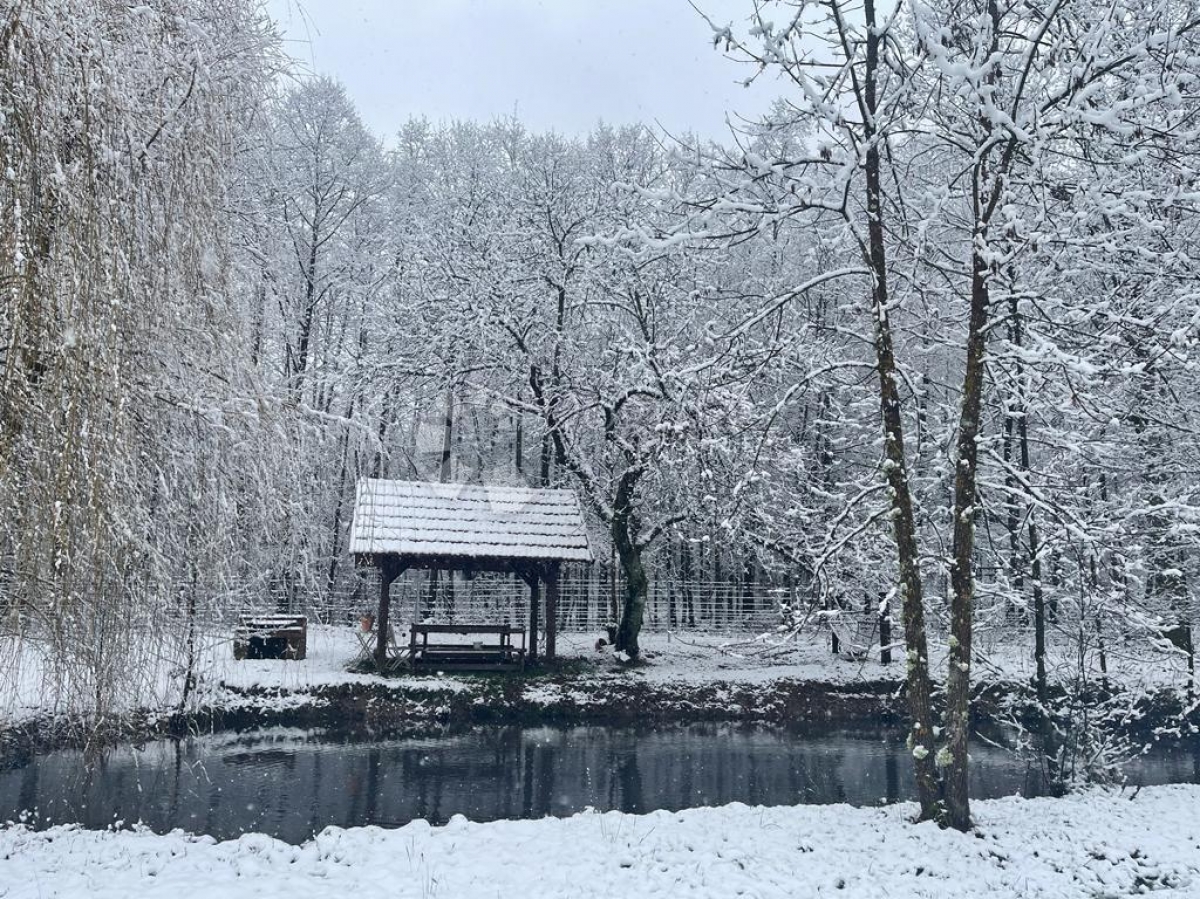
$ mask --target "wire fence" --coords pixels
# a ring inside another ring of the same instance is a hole
[[[684,581],[659,576],[650,580],[642,626],[649,630],[693,629],[714,632],[759,632],[777,627],[781,620],[781,603],[790,598],[787,589],[768,585],[706,581]],[[392,606],[414,621],[471,623],[501,621],[516,625],[529,621],[529,589],[522,583],[500,578],[457,579],[448,583],[444,577],[438,584],[418,579],[393,585]],[[562,576],[557,609],[557,628],[564,632],[603,631],[606,625],[617,620],[623,599],[623,584],[600,577]]]
[[[796,601],[795,590],[767,583],[681,579],[664,575],[650,577],[642,627],[650,631],[685,630],[719,633],[762,632],[775,629],[782,621],[781,608]],[[433,623],[505,623],[516,626],[529,624],[529,586],[513,575],[477,574],[471,577],[445,572],[409,571],[391,585],[391,607],[394,620]],[[371,569],[335,589],[323,591],[287,590],[260,584],[257,590],[242,585],[197,597],[193,610],[198,619],[216,622],[230,621],[236,614],[278,612],[304,614],[323,623],[355,623],[363,614],[374,612],[378,603],[378,574]],[[607,569],[573,570],[568,567],[561,573],[557,619],[559,632],[601,632],[618,617],[623,599],[623,582],[614,582]],[[189,612],[182,594],[167,611],[182,616]]]
[[[863,636],[879,629],[879,603],[883,595],[818,599],[808,585],[785,584],[763,578],[686,579],[671,571],[650,572],[642,627],[649,632],[682,631],[731,635],[776,632],[780,627],[803,622],[806,629],[820,627]],[[157,612],[160,626],[183,621],[194,613],[195,620],[221,626],[234,624],[239,614],[289,613],[307,615],[313,622],[356,625],[361,617],[378,609],[379,583],[376,569],[359,569],[332,589],[305,588],[261,580],[205,587],[181,585],[170,591]],[[394,622],[455,623],[506,623],[512,626],[528,626],[530,588],[516,576],[482,573],[471,576],[411,569],[391,584],[391,608]],[[619,576],[614,580],[611,566],[563,566],[556,620],[559,633],[604,633],[607,626],[620,618],[624,586]],[[1019,635],[1032,628],[1027,614],[1000,607],[977,610],[982,632]],[[927,623],[933,633],[945,630],[945,610],[931,601]],[[898,606],[892,601],[892,616],[898,618]]]
[[[818,633],[844,653],[880,652],[902,640],[897,604],[892,601],[890,621],[879,617],[881,596],[843,597],[840,603],[825,605],[808,586],[749,579],[685,579],[670,572],[650,572],[642,629],[650,633],[677,632],[736,638],[771,633],[795,626],[810,637]],[[189,621],[209,631],[232,633],[240,615],[278,613],[306,615],[312,623],[357,627],[363,614],[376,612],[379,595],[378,573],[373,569],[360,569],[332,590],[288,588],[264,579],[214,585],[179,584],[168,590],[152,613],[125,624],[149,637],[188,633]],[[406,623],[506,624],[528,628],[530,588],[516,576],[489,574],[466,575],[412,570],[391,585],[392,620],[399,631]],[[557,610],[557,631],[601,637],[619,616],[623,598],[623,582],[612,578],[610,566],[563,566]],[[992,614],[981,619],[974,645],[985,653],[1004,642],[1028,637],[1033,627],[1026,617]],[[945,635],[945,616],[934,606],[926,620],[931,636]],[[0,636],[4,636],[6,623],[18,626],[22,617],[0,618]],[[1114,637],[1096,632],[1096,640]]]

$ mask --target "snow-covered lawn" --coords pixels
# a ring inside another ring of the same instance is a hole
[[[277,705],[287,705],[289,693],[295,702],[309,701],[301,694],[315,688],[355,683],[366,684],[386,682],[379,675],[355,673],[347,669],[363,651],[354,628],[347,626],[310,625],[304,661],[234,660],[230,633],[212,631],[202,636],[196,665],[197,687],[191,703],[232,708],[244,703],[236,692],[253,688],[286,694],[274,700]],[[0,638],[0,724],[16,725],[32,719],[56,715],[67,716],[81,712],[57,688],[52,669],[44,659],[36,642],[28,641],[21,645],[11,638]],[[177,660],[148,658],[126,706],[115,711],[128,712],[140,709],[155,712],[170,712],[178,706],[183,684],[183,672]],[[408,685],[424,691],[465,689],[465,683],[451,678],[424,677],[392,678],[385,680],[394,687]],[[263,706],[261,697],[253,704]]]
[[[609,649],[596,652],[597,633],[560,633],[559,652],[563,658],[589,661],[578,676],[619,679],[656,685],[699,686],[718,683],[758,686],[785,679],[841,684],[903,678],[903,652],[897,648],[891,665],[881,665],[877,655],[863,661],[829,652],[828,634],[812,630],[784,643],[774,636],[720,635],[685,631],[643,633],[641,641],[645,665],[624,666]],[[232,708],[249,703],[261,707],[266,699],[240,695],[247,690],[278,692],[271,702],[280,707],[311,700],[305,695],[316,688],[346,684],[381,684],[426,693],[470,690],[479,681],[455,676],[404,676],[387,678],[346,670],[362,650],[352,626],[311,625],[308,637],[308,657],[300,662],[234,660],[229,632],[212,631],[202,640],[194,704]],[[79,713],[57,691],[35,643],[16,647],[12,638],[0,638],[0,723],[17,724],[35,718]],[[1110,676],[1133,689],[1183,683],[1187,669],[1182,658],[1150,649],[1142,642],[1136,650],[1112,646],[1108,661]],[[983,635],[977,645],[976,680],[1027,680],[1033,675],[1029,647],[1020,641]],[[135,695],[128,695],[126,708],[113,711],[170,711],[177,707],[183,680],[178,661],[149,659]],[[946,645],[932,640],[930,650],[935,678],[945,669]],[[1064,651],[1061,667],[1052,663],[1050,673],[1074,674]],[[535,701],[542,688],[536,681],[527,688]]]
[[[559,657],[594,662],[597,674],[614,674],[655,683],[707,684],[724,682],[759,684],[783,679],[845,684],[863,681],[900,680],[903,676],[903,649],[896,648],[890,665],[881,665],[877,653],[866,660],[830,653],[828,634],[813,630],[785,642],[774,636],[711,634],[689,631],[642,633],[640,640],[644,665],[630,667],[622,664],[609,649],[595,650],[597,634],[572,632],[558,634]],[[346,666],[361,650],[351,627],[311,626],[308,659],[302,662],[234,661],[227,645],[212,647],[205,664],[205,683],[241,687],[255,686],[293,690],[328,684],[379,682],[378,675],[348,673]],[[1143,686],[1185,682],[1186,666],[1184,658],[1150,650],[1142,643],[1136,653],[1113,648],[1108,663],[1111,676]],[[983,637],[976,648],[975,678],[1027,680],[1034,674],[1030,648],[1014,640]],[[948,651],[945,644],[933,639],[929,647],[935,678],[944,672]],[[1052,659],[1051,672],[1061,667],[1068,676],[1074,674],[1074,659]],[[433,678],[388,678],[388,683],[422,683],[428,686]],[[452,688],[469,682],[449,677],[437,679]]]
[[[1062,899],[1132,896],[1152,891],[1183,897],[1200,896],[1200,786],[1167,786],[1130,793],[1094,792],[1057,800],[1003,799],[975,804],[978,832],[966,835],[908,823],[912,805],[865,809],[842,806],[755,808],[739,805],[635,816],[616,812],[552,819],[475,824],[459,818],[435,829],[420,821],[392,830],[371,827],[327,830],[299,847],[254,834],[224,843],[176,832],[162,837],[148,832],[94,832],[63,826],[39,833],[17,826],[0,831],[0,896],[10,899],[165,897],[321,897],[349,895],[465,899],[519,896],[580,899],[587,897],[744,897],[800,899],[819,896],[876,897],[1040,897]]]
[[[879,680],[901,680],[904,675],[904,647],[895,647],[890,665],[881,664],[877,650],[866,660],[830,652],[829,633],[810,629],[786,641],[775,635],[719,635],[683,631],[643,634],[640,640],[647,666],[635,670],[637,675],[655,681],[762,683],[782,679],[806,680],[841,684]],[[1109,676],[1127,686],[1147,688],[1187,682],[1187,660],[1182,654],[1153,648],[1144,640],[1110,644],[1106,660]],[[974,680],[1030,680],[1033,676],[1032,637],[992,631],[978,634],[975,641]],[[1076,647],[1051,635],[1048,667],[1052,677],[1073,678],[1077,671]],[[559,636],[560,654],[596,658],[594,635],[565,634]],[[929,643],[931,670],[936,679],[945,676],[949,645],[932,636]],[[1086,660],[1092,678],[1100,677],[1099,658],[1093,651]],[[609,654],[603,655],[605,667],[618,667]]]

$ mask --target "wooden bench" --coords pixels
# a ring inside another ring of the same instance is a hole
[[[234,630],[234,656],[236,660],[253,659],[280,659],[301,660],[306,657],[307,629],[307,616],[241,614]]]
[[[525,629],[504,624],[413,624],[410,629],[409,663],[414,668],[452,668],[460,670],[491,670],[523,667],[526,653]],[[450,634],[481,638],[468,642],[436,642],[436,636]],[[484,636],[495,637],[495,642],[484,642]],[[512,639],[520,636],[520,646],[515,645]],[[435,636],[435,642],[430,642],[430,635]]]

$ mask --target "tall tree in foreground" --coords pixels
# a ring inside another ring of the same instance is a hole
[[[215,576],[227,569],[228,488],[245,453],[247,385],[234,363],[240,340],[229,278],[229,246],[224,209],[232,162],[269,80],[274,35],[258,4],[247,0],[166,0],[140,5],[104,0],[52,0],[6,5],[0,15],[0,394],[0,608],[30,654],[40,653],[45,695],[60,710],[102,718],[119,694],[132,706],[158,687],[156,664],[179,656],[171,589],[186,561]],[[213,536],[212,544],[195,545],[190,536],[200,529]]]
[[[706,214],[734,207],[745,228],[764,229],[777,222],[791,220],[838,221],[848,226],[857,263],[835,274],[849,278],[866,278],[871,338],[878,378],[878,396],[884,443],[882,467],[891,507],[907,663],[906,693],[911,724],[909,733],[922,820],[941,817],[941,791],[934,753],[935,733],[919,546],[906,441],[901,382],[892,322],[895,304],[889,290],[891,272],[885,215],[896,204],[885,190],[884,155],[891,127],[905,115],[913,71],[901,64],[893,27],[898,10],[881,18],[873,0],[866,0],[860,12],[832,0],[823,4],[754,2],[749,37],[742,39],[729,27],[716,29],[716,42],[734,55],[751,61],[762,72],[780,72],[796,87],[800,96],[780,108],[776,126],[799,130],[806,139],[789,155],[765,158],[754,152],[743,155],[740,171],[750,179],[746,186],[733,181],[728,194],[701,206]],[[775,25],[768,16],[775,9],[785,14],[783,25]]]
[[[962,830],[970,825],[967,781],[971,650],[975,595],[975,535],[978,513],[986,355],[996,308],[1005,312],[1016,299],[1018,327],[1023,298],[1005,294],[1003,272],[1019,269],[1030,248],[1040,246],[1048,236],[1046,198],[1052,194],[1059,178],[1093,147],[1117,144],[1154,128],[1161,107],[1175,107],[1194,77],[1183,63],[1197,21],[1170,0],[1159,4],[1121,3],[1104,10],[1064,2],[1038,7],[977,0],[964,20],[963,7],[913,2],[914,31],[925,56],[928,85],[921,93],[937,100],[924,119],[929,137],[946,150],[949,203],[959,197],[964,221],[961,260],[966,263],[967,306],[964,366],[953,465],[950,650],[943,745],[937,758],[944,771],[947,823]],[[1127,189],[1122,176],[1102,168],[1095,173],[1102,192],[1118,195]],[[930,262],[945,271],[945,253]],[[1129,231],[1117,238],[1121,244],[1136,239]],[[1087,210],[1091,197],[1075,204]],[[926,222],[938,215],[927,209]]]
[[[1050,192],[1052,175],[1094,142],[1113,142],[1146,132],[1153,109],[1179,103],[1193,77],[1186,69],[1186,49],[1195,26],[1183,4],[1123,4],[1101,11],[1065,2],[1037,6],[985,0],[970,4],[903,2],[882,17],[871,0],[860,8],[834,0],[817,3],[754,2],[748,40],[739,40],[730,28],[717,29],[717,41],[763,71],[782,73],[799,89],[799,97],[778,109],[774,126],[805,127],[805,151],[769,158],[747,151],[741,162],[742,181],[702,209],[764,228],[795,217],[816,224],[832,215],[844,219],[870,282],[870,314],[884,434],[882,471],[889,486],[909,661],[908,688],[921,815],[963,830],[970,826],[967,771],[979,480],[987,349],[993,325],[994,285],[1000,272],[1020,262],[1022,252],[1044,240],[1044,209],[1037,200]],[[903,392],[893,326],[905,303],[888,291],[897,274],[911,286],[925,279],[943,283],[939,327],[958,354],[957,414],[951,453],[950,554],[943,562],[950,581],[949,657],[942,728],[932,726],[918,535],[913,513],[912,482],[904,441]],[[917,259],[926,269],[900,271],[895,259]],[[890,230],[884,216],[897,216]]]

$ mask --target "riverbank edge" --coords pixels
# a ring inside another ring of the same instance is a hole
[[[899,720],[902,682],[883,680],[849,684],[783,679],[760,684],[648,682],[618,675],[584,677],[540,674],[526,675],[463,676],[448,685],[443,678],[404,678],[402,682],[377,681],[305,686],[297,689],[222,685],[220,699],[186,711],[141,710],[100,723],[61,717],[33,718],[13,727],[0,727],[0,765],[18,763],[23,756],[62,749],[87,748],[258,727],[345,728],[392,734],[421,734],[481,725],[564,726],[583,724],[622,726],[710,721],[807,722],[828,724],[893,723]]]
[[[450,683],[438,678],[345,683],[289,689],[222,686],[220,700],[192,710],[170,712],[143,710],[99,723],[47,717],[0,729],[0,765],[20,764],[22,757],[60,749],[85,749],[257,727],[342,728],[390,735],[435,733],[474,726],[604,725],[625,726],[711,722],[769,723],[828,728],[900,724],[905,718],[904,682],[895,678],[843,683],[783,678],[760,683],[645,681],[634,675],[541,674],[459,677]],[[1026,683],[985,681],[975,686],[971,715],[979,726],[1003,723],[1030,692]],[[1147,731],[1169,725],[1183,712],[1174,696],[1166,692],[1145,697],[1137,725]]]

